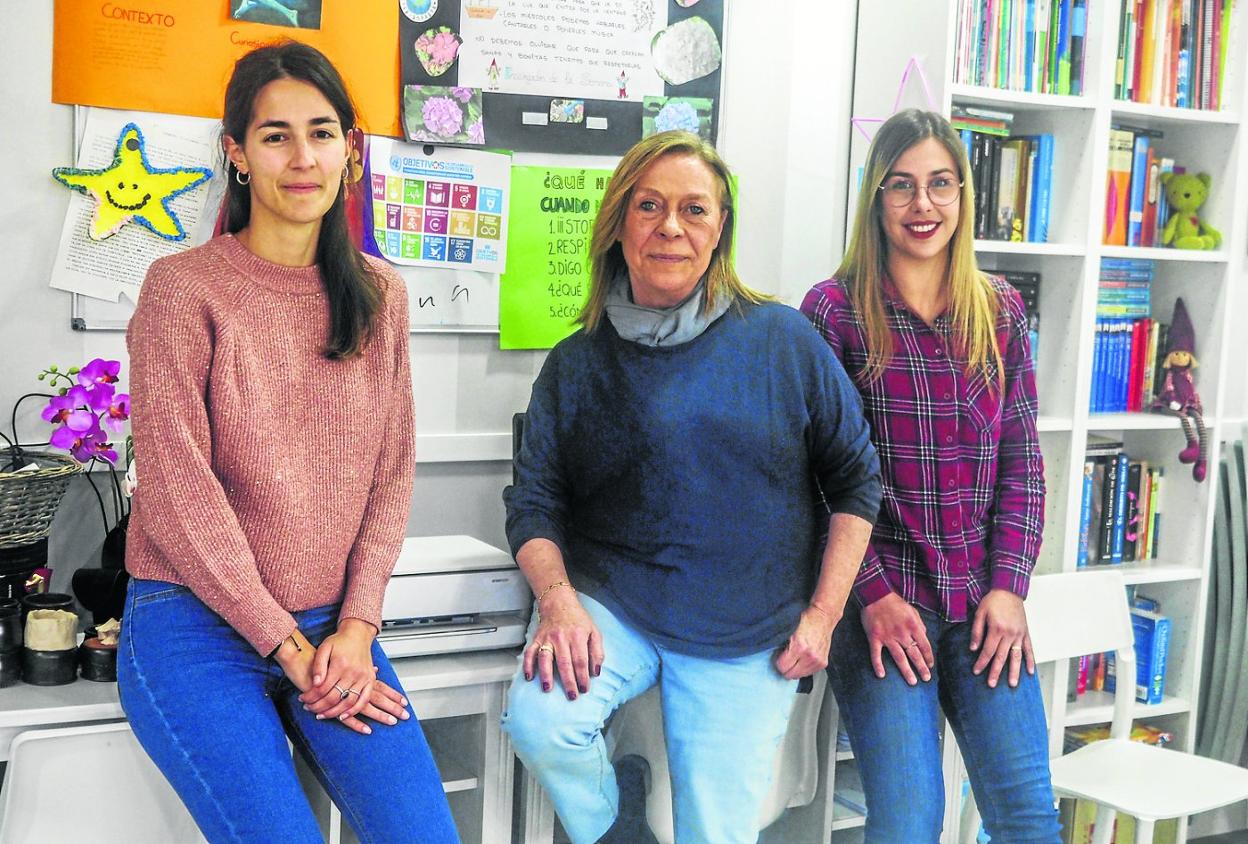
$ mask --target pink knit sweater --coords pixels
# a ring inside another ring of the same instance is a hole
[[[374,260],[386,289],[386,303],[363,355],[331,362],[321,354],[328,333],[328,308],[318,268],[287,268],[262,260],[229,235],[151,265],[127,333],[138,488],[128,531],[126,565],[131,576],[183,584],[265,655],[297,627],[291,612],[342,601],[340,618],[355,617],[379,626],[383,592],[404,538],[414,474],[414,431],[405,286],[389,265]]]

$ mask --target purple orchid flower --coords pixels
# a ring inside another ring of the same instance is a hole
[[[112,384],[119,381],[120,361],[108,361],[100,358],[96,358],[90,362],[77,373],[77,379],[79,384],[85,387],[101,384]]]
[[[48,404],[41,413],[41,417],[46,421],[55,424],[64,423],[72,411],[79,408],[90,406],[90,394],[83,386],[73,386],[65,395],[52,397]]]
[[[103,423],[111,432],[118,433],[124,429],[124,422],[130,418],[130,398],[128,394],[120,394],[113,397],[103,418]]]
[[[52,445],[69,451],[75,459],[82,463],[90,462],[92,458],[97,458],[114,465],[118,456],[107,436],[97,423],[92,425],[86,431],[76,431],[67,423],[52,434],[50,441]]]

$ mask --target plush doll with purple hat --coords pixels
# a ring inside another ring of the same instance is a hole
[[[1153,410],[1172,413],[1178,416],[1188,445],[1178,455],[1180,462],[1193,464],[1193,477],[1198,482],[1204,481],[1207,473],[1207,437],[1200,398],[1195,388],[1192,371],[1199,365],[1194,353],[1195,340],[1193,327],[1182,298],[1177,298],[1167,340],[1167,353],[1162,365],[1166,372],[1161,388],[1153,403]]]

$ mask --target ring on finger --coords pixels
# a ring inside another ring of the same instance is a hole
[[[1018,652],[1023,650],[1022,645],[1010,645],[1010,651],[1014,652]]]
[[[349,695],[360,695],[359,691],[352,688],[348,688],[344,690],[343,697],[344,698]]]
[[[916,640],[912,640],[903,646],[904,649],[908,649],[912,647],[916,647],[918,644]]]
[[[554,654],[555,648],[549,643],[544,643],[538,647],[538,653],[542,653],[544,652]]]

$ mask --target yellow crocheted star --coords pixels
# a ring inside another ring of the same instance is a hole
[[[132,220],[167,240],[182,240],[187,234],[169,204],[174,197],[199,185],[211,177],[212,171],[203,167],[153,168],[147,159],[143,135],[137,124],[131,123],[122,128],[113,162],[108,168],[97,170],[70,168],[53,169],[54,178],[69,187],[94,197],[98,202],[90,230],[91,239],[104,240]]]

